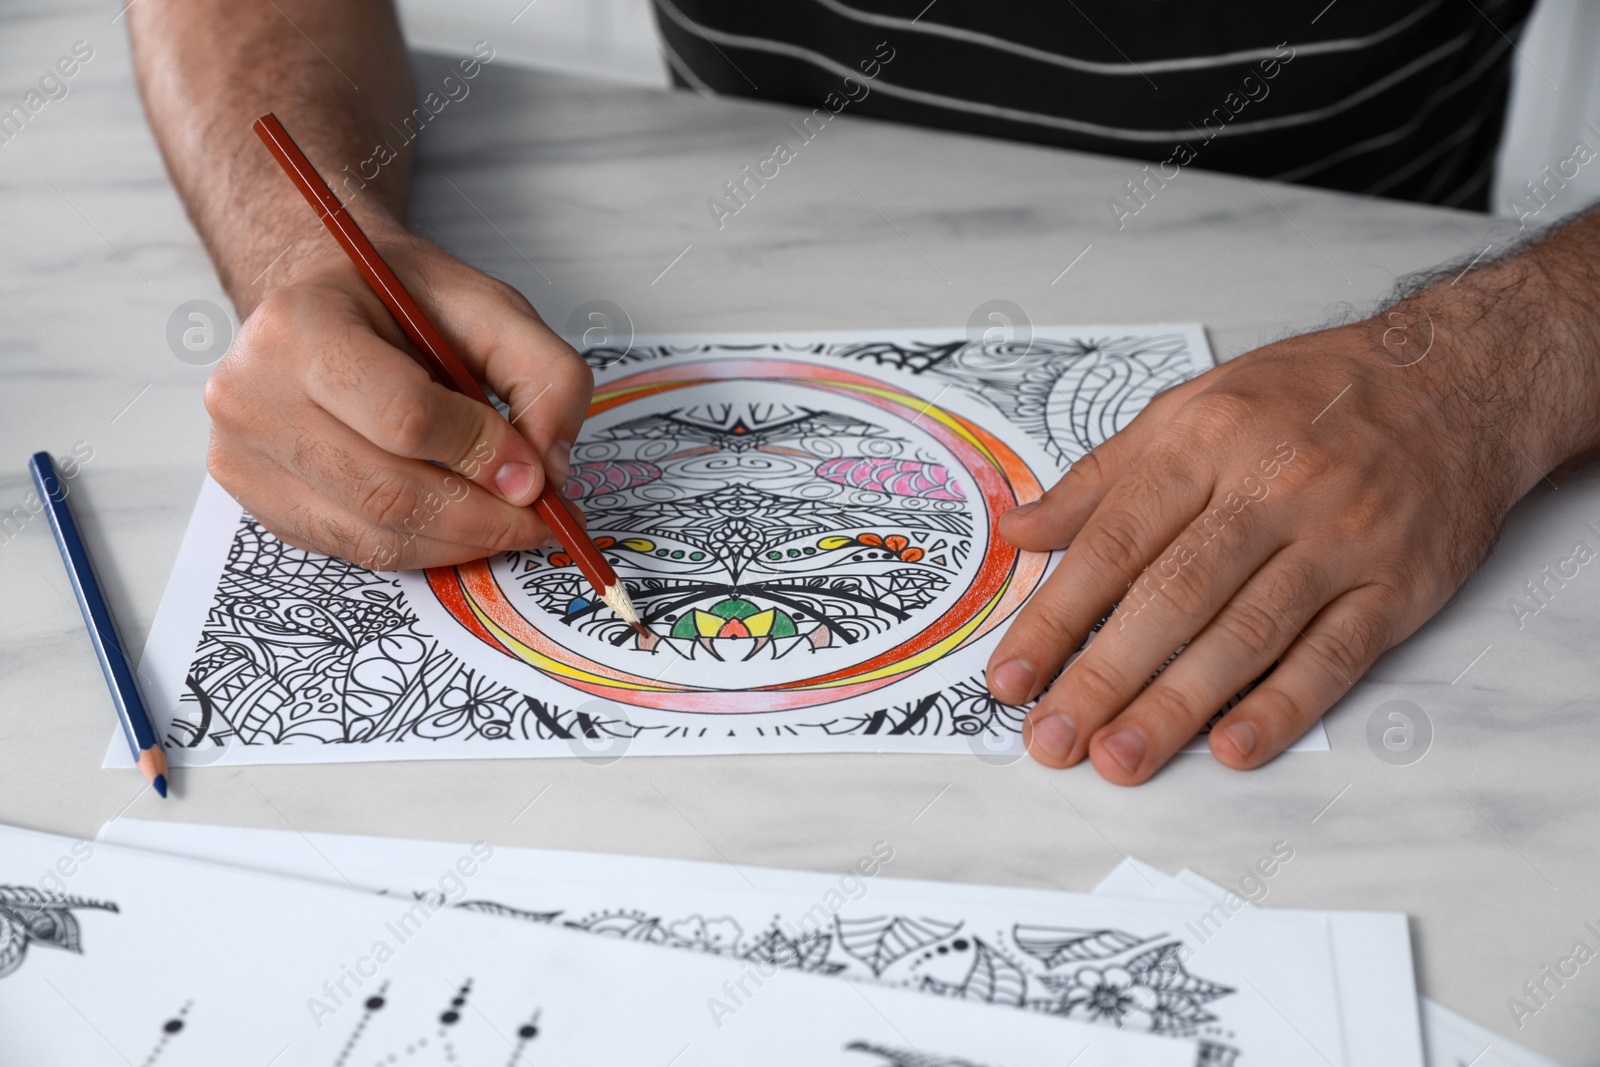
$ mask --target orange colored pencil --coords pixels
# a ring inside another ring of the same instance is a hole
[[[440,383],[488,406],[487,393],[424,312],[273,113],[258,117],[252,128],[327,227],[409,339],[424,356],[431,372]],[[649,635],[618,576],[585,531],[562,492],[548,481],[532,507],[564,546],[603,601],[642,635]]]

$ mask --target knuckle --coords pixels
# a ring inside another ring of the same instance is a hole
[[[1158,683],[1149,687],[1141,697],[1139,703],[1140,712],[1150,724],[1162,731],[1188,731],[1177,743],[1187,740],[1213,709],[1201,710],[1201,702],[1194,694],[1182,691],[1173,685]]]
[[[208,377],[204,386],[203,395],[204,406],[211,419],[215,422],[225,422],[233,409],[234,389],[230,374],[219,367]]]
[[[1108,465],[1100,449],[1095,449],[1074,460],[1067,471],[1057,483],[1052,492],[1061,495],[1065,495],[1082,487],[1101,484],[1108,472]]]
[[[1382,523],[1385,517],[1393,513],[1393,502],[1387,494],[1368,488],[1362,488],[1346,494],[1334,517],[1333,528],[1337,536],[1346,541],[1364,538],[1370,535],[1375,527]]]
[[[270,350],[284,345],[290,341],[296,316],[289,300],[282,296],[276,294],[265,297],[242,325],[239,340],[243,349],[252,350],[264,348]]]
[[[1298,735],[1304,727],[1317,718],[1319,713],[1310,702],[1298,697],[1286,689],[1275,686],[1268,682],[1251,692],[1249,699],[1250,707],[1247,713],[1241,716],[1257,726],[1263,740],[1250,755],[1248,762],[1252,765],[1263,762],[1273,754],[1284,740]],[[1226,722],[1236,721],[1231,713]]]
[[[1045,649],[1063,659],[1072,653],[1083,639],[1072,632],[1055,600],[1039,598],[1028,605],[1007,634],[1006,645],[1014,642],[1032,648]],[[1043,592],[1048,595],[1052,590],[1047,586]]]
[[[1236,393],[1214,386],[1190,399],[1174,417],[1174,426],[1186,440],[1204,446],[1214,446],[1219,441],[1239,440],[1260,422],[1260,414],[1254,402]]]
[[[1377,615],[1385,619],[1397,618],[1405,612],[1411,600],[1404,590],[1415,578],[1414,573],[1402,561],[1396,561],[1382,568],[1367,585],[1365,591]]]
[[[1351,684],[1389,645],[1393,627],[1380,616],[1372,612],[1346,613],[1308,642],[1335,671],[1342,683]]]
[[[1062,682],[1069,682],[1078,700],[1092,707],[1101,708],[1119,707],[1131,693],[1126,680],[1116,669],[1102,662],[1099,657],[1085,655],[1073,663],[1062,676]]]
[[[485,274],[476,274],[476,280],[483,288],[484,293],[490,298],[499,301],[518,314],[538,319],[538,314],[535,308],[522,292],[504,281]]]
[[[514,509],[506,507],[497,507],[495,515],[487,524],[479,541],[479,546],[494,554],[527,547],[532,540],[529,517],[530,509]]]
[[[362,489],[357,504],[357,512],[370,522],[384,528],[399,529],[417,510],[419,503],[419,493],[406,479],[390,473],[373,473]]]
[[[572,379],[571,387],[582,400],[586,407],[592,395],[595,381],[594,370],[576,351],[568,347],[569,357],[562,362],[569,367],[569,373]]]
[[[1260,596],[1240,599],[1230,606],[1218,620],[1217,625],[1228,640],[1237,646],[1256,651],[1274,649],[1280,646],[1285,623],[1281,615]]]
[[[1292,458],[1278,465],[1272,479],[1274,491],[1281,490],[1289,494],[1302,495],[1316,488],[1329,485],[1331,479],[1342,473],[1348,475],[1354,470],[1352,457],[1335,455],[1328,447],[1320,444],[1298,444],[1293,449]],[[1358,484],[1372,485],[1378,483],[1358,480]]]
[[[1328,580],[1325,568],[1314,559],[1301,558],[1288,561],[1274,572],[1272,582],[1262,595],[1269,605],[1281,607],[1291,612],[1296,607],[1309,608],[1320,606],[1326,594]],[[1309,613],[1301,617],[1309,617]]]
[[[389,450],[405,456],[424,458],[433,441],[436,415],[430,394],[426,389],[403,388],[396,390],[384,405],[381,417],[381,423],[387,438],[386,444]]]
[[[1120,513],[1097,518],[1080,536],[1088,562],[1111,573],[1131,576],[1143,570],[1146,564],[1141,544],[1141,530],[1131,518]]]
[[[1190,557],[1189,565],[1172,567],[1157,564],[1155,586],[1181,618],[1201,619],[1210,614],[1213,580],[1199,552]],[[1168,570],[1173,571],[1170,578],[1165,574]]]

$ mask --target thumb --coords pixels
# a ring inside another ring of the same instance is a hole
[[[1074,462],[1060,480],[1036,502],[1022,504],[1000,516],[1000,533],[1008,542],[1025,551],[1051,551],[1063,548],[1074,538],[1114,485],[1136,468],[1145,448],[1189,396],[1192,380],[1157,395],[1129,425]]]
[[[543,457],[495,408],[430,381],[426,388],[432,393],[425,440],[405,454],[440,462],[510,504],[521,507],[532,504],[544,488],[546,473]]]

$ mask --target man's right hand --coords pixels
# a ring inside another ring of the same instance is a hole
[[[549,329],[522,294],[398,228],[388,235],[371,234],[380,251],[475,375],[509,404],[514,429],[494,410],[433,381],[385,308],[330,237],[312,251],[303,240],[289,254],[206,387],[206,404],[213,422],[208,464],[212,476],[270,531],[291,545],[347,559],[375,569],[413,568],[464,562],[511,549],[539,546],[551,536],[530,506],[548,479],[564,484],[573,442],[591,397],[592,373],[572,349]]]

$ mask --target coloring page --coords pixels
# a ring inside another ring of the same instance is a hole
[[[1190,1067],[1197,1053],[1192,1043],[1091,1026],[1046,1013],[1024,1013],[814,976],[784,962],[729,958],[712,952],[668,952],[617,937],[589,937],[426,899],[394,897],[0,826],[0,1063],[184,1067],[219,1064],[338,1067],[372,1064],[445,1064],[745,1067],[753,1063],[816,1067],[1058,1067],[1076,1057],[1101,1067]],[[492,848],[452,845],[430,877],[474,890],[494,861]]]
[[[464,846],[418,841],[119,820],[103,827],[101,840],[420,898],[560,930],[752,961],[772,961],[816,975],[1059,1016],[1112,1029],[1199,1041],[1204,1067],[1317,1067],[1339,1062],[1344,1042],[1327,920],[1311,913],[1216,915],[1192,902],[1158,903],[1046,891],[913,881],[891,877],[895,850],[881,841],[847,871],[829,874],[632,857],[499,847],[470,888],[438,883],[439,864]]]
[[[1351,1063],[1377,1062],[1434,1067],[1462,1067],[1424,1052],[1425,1027],[1419,1025],[1408,919],[1401,913],[1342,911],[1325,912],[1329,926],[1338,1002]],[[1264,902],[1272,892],[1265,870],[1282,871],[1282,865],[1269,864],[1242,874],[1236,891],[1216,884],[1187,869],[1174,876],[1128,857],[1095,887],[1094,894],[1124,898],[1210,903],[1204,914],[1222,922],[1233,915],[1260,912],[1252,897]],[[1277,914],[1320,914],[1275,908]]]
[[[1428,1067],[1562,1067],[1557,1062],[1529,1050],[1446,1008],[1426,996],[1420,1002],[1424,1041],[1426,1047]]]
[[[282,544],[208,479],[140,667],[155,725],[176,765],[477,757],[852,751],[1020,754],[1023,709],[991,698],[982,671],[1005,626],[1045,579],[1054,557],[1016,551],[997,534],[1001,513],[1038,497],[1072,461],[1128,423],[1155,393],[1211,366],[1203,331],[1194,326],[1059,328],[1015,344],[987,344],[949,333],[640,339],[626,350],[590,349],[597,387],[566,489],[652,630],[639,636],[593,595],[568,552],[553,546],[425,572],[379,573]],[[1320,724],[1298,746],[1327,748]]]

